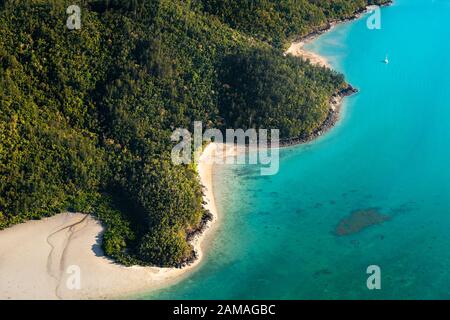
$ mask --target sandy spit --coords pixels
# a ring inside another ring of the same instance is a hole
[[[37,221],[31,221],[0,231],[0,299],[108,299],[125,297],[143,292],[147,292],[176,283],[198,267],[202,260],[205,247],[209,241],[205,241],[217,226],[218,215],[213,192],[213,172],[215,152],[219,145],[212,143],[206,147],[199,160],[198,171],[204,190],[205,208],[214,215],[206,230],[193,239],[192,243],[199,257],[191,264],[181,269],[175,268],[142,267],[138,266],[128,267],[117,264],[103,255],[100,244],[103,229],[100,223],[91,216],[80,213],[62,213],[52,217]]]

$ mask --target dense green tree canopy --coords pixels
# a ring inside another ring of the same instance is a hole
[[[202,191],[194,165],[175,166],[170,160],[172,130],[178,127],[191,128],[194,121],[202,121],[206,127],[227,128],[280,128],[283,138],[308,134],[320,127],[327,115],[330,97],[345,85],[342,75],[293,57],[285,57],[280,49],[292,38],[315,30],[332,20],[349,17],[366,5],[368,1],[326,0],[179,0],[79,0],[1,0],[0,9],[0,229],[24,221],[51,215],[66,209],[95,214],[106,227],[103,244],[106,253],[122,262],[174,266],[187,262],[194,254],[187,240],[207,214],[202,207]],[[80,30],[68,30],[66,8],[75,3],[82,8],[82,26]]]

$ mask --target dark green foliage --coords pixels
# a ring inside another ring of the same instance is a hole
[[[369,4],[383,4],[391,1],[389,0],[310,0],[193,0],[197,7],[204,11],[217,16],[224,22],[237,29],[250,35],[271,43],[276,46],[281,46],[286,43],[286,39],[291,39],[295,37],[304,36],[316,30],[325,28],[330,22],[352,17],[358,12],[362,10]]]
[[[282,137],[295,137],[304,134],[309,134],[323,123],[327,116],[330,96],[341,86],[346,85],[342,76],[327,69],[314,67],[302,60],[289,56],[285,57],[277,51],[265,49],[257,49],[238,53],[227,57],[223,61],[223,66],[221,70],[221,81],[222,85],[219,103],[221,112],[227,120],[228,125],[243,129],[263,127],[269,129],[279,129]]]
[[[148,263],[152,263],[157,260],[162,266],[176,266],[185,262],[192,256],[192,250],[186,243],[186,234],[180,230],[178,230],[171,228],[154,228],[147,233],[143,238],[139,247],[138,253],[142,260]]]
[[[104,223],[103,247],[106,254],[125,264],[139,263],[166,266],[178,266],[194,257],[186,236],[197,229],[205,212],[202,207],[202,191],[194,165],[174,166],[170,160],[172,130],[178,127],[191,128],[193,121],[202,121],[206,127],[231,128],[279,128],[283,137],[307,134],[317,129],[327,116],[329,98],[344,85],[343,76],[295,58],[285,56],[271,45],[283,46],[288,38],[310,32],[330,20],[350,16],[365,5],[366,1],[301,1],[163,0],[143,1],[105,0],[75,1],[82,9],[82,29],[70,31],[66,27],[66,9],[73,1],[49,0],[7,0],[0,3],[0,229],[30,219],[35,219],[68,210],[93,214]]]

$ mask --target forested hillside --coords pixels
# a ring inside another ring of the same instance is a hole
[[[351,18],[363,10],[369,5],[379,5],[391,2],[390,0],[272,0],[193,0],[201,10],[215,15],[230,26],[257,38],[271,43],[276,46],[282,46],[286,44],[286,40],[291,40],[328,27],[329,23],[340,20]]]
[[[290,56],[284,56],[280,48],[293,36],[307,34],[331,20],[347,17],[365,6],[368,1],[260,0],[152,0],[94,0],[90,1],[36,0],[1,0],[0,9],[0,229],[31,219],[36,219],[66,210],[95,214],[106,227],[103,244],[106,254],[125,264],[137,263],[164,266],[178,266],[192,259],[194,254],[187,240],[191,234],[207,216],[202,207],[202,191],[194,165],[175,166],[170,162],[171,134],[176,127],[192,128],[193,121],[202,121],[205,126],[223,129],[259,127],[280,129],[283,138],[309,134],[321,126],[327,116],[331,96],[346,86],[342,75]],[[80,30],[68,30],[66,8],[77,3],[82,9],[82,26]]]

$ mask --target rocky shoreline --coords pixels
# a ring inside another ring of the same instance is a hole
[[[335,126],[335,125],[339,120],[343,99],[357,93],[358,89],[347,83],[347,87],[335,93],[331,98],[329,112],[323,124],[311,134],[297,137],[282,139],[279,142],[280,148],[288,147],[306,143],[311,141],[321,136]],[[314,40],[319,36],[332,29],[335,25],[355,20],[359,18],[370,9],[370,6],[357,12],[351,17],[344,19],[331,21],[323,27],[319,27],[319,29],[304,36],[297,38],[294,42],[302,41],[306,42]],[[213,219],[213,214],[207,209],[199,225],[199,226],[187,233],[187,239],[190,243],[205,232]],[[199,257],[194,247],[191,256],[176,266],[176,268],[183,268],[193,264]],[[394,1],[389,1],[379,6],[390,6]]]
[[[332,97],[330,101],[330,105],[329,112],[325,120],[322,125],[309,135],[307,134],[297,137],[281,139],[279,142],[279,147],[288,147],[297,145],[309,142],[321,136],[335,126],[335,124],[339,121],[342,104],[344,98],[352,95],[357,93],[359,91],[348,83],[347,87],[336,93]]]
[[[330,98],[330,108],[327,117],[321,126],[312,133],[308,135],[307,134],[297,137],[280,139],[279,143],[280,147],[288,147],[310,142],[311,141],[321,136],[335,126],[338,121],[343,101],[344,98],[355,94],[359,91],[351,85],[347,83],[347,87],[336,93]],[[299,37],[292,42],[307,42],[312,41],[321,35],[329,31],[338,24],[353,21],[360,18],[364,14],[370,10],[371,6],[366,7],[366,8],[354,13],[355,14],[351,17],[339,20],[333,20],[329,22],[324,26],[320,27],[316,30],[304,36]],[[394,1],[390,0],[382,4],[379,6],[384,7],[392,5]]]
[[[293,39],[291,42],[301,42],[299,41],[307,42],[311,41],[315,39],[321,35],[331,30],[335,26],[341,23],[350,22],[358,19],[364,14],[368,12],[373,6],[372,5],[356,12],[350,17],[342,19],[335,19],[330,21],[326,24],[322,26],[318,27],[318,29],[310,33],[303,36],[299,36]],[[389,0],[384,3],[379,5],[381,7],[387,7],[393,5],[393,0]]]
[[[187,241],[190,243],[197,237],[204,233],[210,226],[210,224],[213,220],[213,214],[210,210],[206,210],[202,217],[199,225],[195,228],[187,233]],[[189,257],[184,261],[176,265],[176,268],[182,268],[186,266],[190,265],[195,262],[198,258],[198,255],[195,249],[193,247],[190,257]]]

